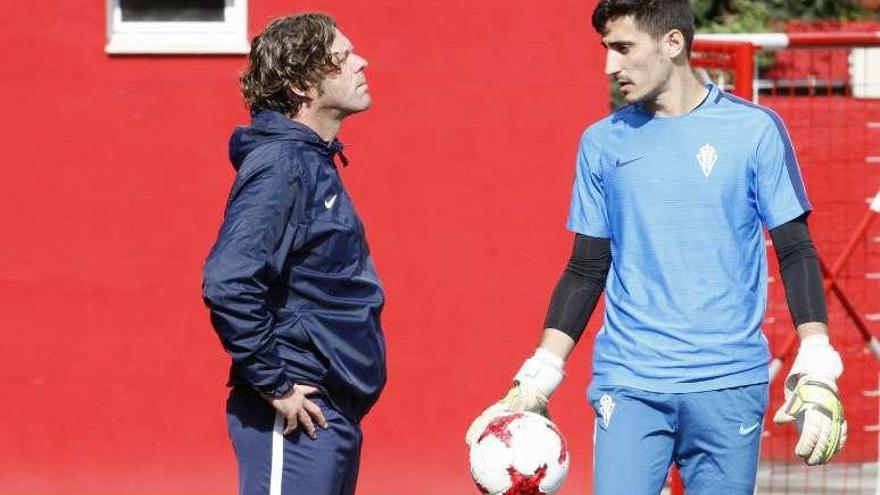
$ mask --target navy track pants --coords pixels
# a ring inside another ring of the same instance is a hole
[[[237,386],[231,392],[227,402],[227,425],[238,462],[240,495],[354,495],[356,486],[362,441],[362,433],[358,424],[351,421],[334,408],[329,402],[318,396],[310,397],[321,409],[328,423],[327,430],[317,427],[317,440],[312,440],[298,428],[295,432],[283,437],[284,420],[268,403],[254,392]]]

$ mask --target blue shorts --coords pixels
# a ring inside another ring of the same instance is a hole
[[[630,388],[591,385],[587,396],[596,413],[594,445],[594,482],[596,495],[652,495],[660,493],[672,462],[679,467],[688,495],[724,494],[729,495],[752,495],[755,489],[763,417],[768,404],[768,387],[766,383],[719,390],[678,394],[649,392]]]
[[[354,495],[356,486],[362,440],[362,435],[359,425],[351,421],[320,397],[310,397],[321,409],[328,423],[328,430],[317,427],[317,440],[312,440],[299,429],[283,437],[284,420],[267,402],[250,390],[237,386],[231,392],[227,402],[227,420],[228,428],[238,462],[240,495]]]

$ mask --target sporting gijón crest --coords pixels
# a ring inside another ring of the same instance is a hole
[[[696,156],[699,165],[705,177],[709,177],[717,162],[718,158],[716,150],[712,145],[707,143],[699,149],[699,151]]]

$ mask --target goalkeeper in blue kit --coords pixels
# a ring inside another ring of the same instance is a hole
[[[562,380],[564,362],[578,340],[603,290],[606,296],[605,320],[595,339],[592,382],[587,395],[596,413],[594,474],[595,494],[659,494],[671,464],[678,465],[689,494],[752,494],[755,488],[762,423],[768,404],[768,345],[760,327],[766,308],[768,270],[763,229],[768,229],[776,250],[790,312],[800,338],[800,348],[785,383],[786,400],[773,419],[779,424],[803,420],[795,451],[808,465],[826,464],[846,443],[846,425],[836,383],[843,363],[829,341],[822,276],[806,220],[811,210],[790,138],[781,119],[773,111],[728,94],[714,85],[701,85],[688,63],[694,32],[693,15],[688,0],[600,0],[591,20],[607,51],[605,72],[617,85],[627,105],[589,127],[581,137],[567,228],[575,234],[573,253],[553,293],[538,350],[521,367],[508,394],[477,419],[467,435],[470,443],[487,419],[503,410],[527,410],[546,413],[548,400]]]

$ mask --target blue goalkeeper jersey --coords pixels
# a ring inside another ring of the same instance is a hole
[[[593,362],[595,384],[627,386],[649,391],[676,393],[712,390],[768,382],[768,344],[761,330],[767,299],[767,267],[764,228],[772,229],[811,210],[791,142],[782,120],[773,111],[738,98],[709,85],[709,95],[698,108],[682,116],[662,117],[649,114],[638,105],[627,106],[589,127],[581,139],[567,228],[577,233],[611,239],[612,263],[607,281],[604,324],[596,337]]]

